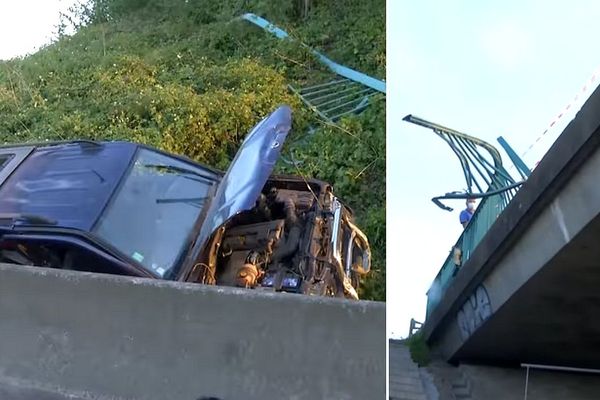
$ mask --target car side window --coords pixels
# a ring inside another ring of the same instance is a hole
[[[39,238],[32,239],[24,238],[17,241],[12,240],[0,242],[0,261],[9,263],[79,271],[123,275],[132,275],[131,270],[125,270],[121,264],[112,260],[111,257],[105,256],[100,252],[95,252],[90,248],[79,245],[75,242],[50,240],[45,241]]]
[[[7,177],[11,174],[26,157],[33,151],[34,147],[30,146],[19,146],[21,147],[5,148],[0,148],[0,185],[5,181]]]
[[[4,153],[0,154],[0,170],[4,168],[15,155],[14,153]]]

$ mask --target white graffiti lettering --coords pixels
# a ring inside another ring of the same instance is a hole
[[[465,302],[457,314],[457,323],[463,339],[464,340],[468,339],[482,324],[486,320],[491,316],[492,310],[490,300],[486,290],[483,286],[479,286],[475,291]]]

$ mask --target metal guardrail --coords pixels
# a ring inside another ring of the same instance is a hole
[[[386,92],[386,83],[368,75],[335,62],[319,52],[303,44],[324,65],[332,72],[337,75],[334,79],[327,82],[303,87],[296,87],[288,85],[289,89],[301,99],[305,105],[326,121],[334,123],[343,117],[352,114],[358,114],[368,107],[375,100],[384,97]],[[240,16],[240,18],[258,26],[280,39],[292,39],[285,31],[263,18],[251,13],[247,13]]]
[[[557,371],[568,372],[576,372],[585,373],[600,374],[600,369],[579,368],[573,367],[569,367],[548,365],[532,364],[522,363],[521,366],[522,368],[526,368],[526,374],[525,385],[524,400],[527,400],[529,383],[529,375],[530,369],[537,369]]]
[[[304,104],[316,113],[322,118],[328,121],[334,122],[347,115],[352,114],[357,114],[364,110],[376,97],[381,97],[381,93],[371,88],[348,79],[337,79],[326,83],[298,88],[288,84],[288,88],[302,100]]]
[[[531,172],[503,138],[499,136],[498,140],[516,167],[523,180],[518,182],[504,168],[499,151],[489,143],[475,137],[412,115],[408,115],[402,120],[430,129],[448,144],[460,161],[467,187],[465,192],[451,192],[431,199],[439,207],[448,211],[454,211],[451,207],[445,205],[440,200],[477,198],[482,199],[479,206],[475,212],[445,261],[427,293],[428,298],[426,313],[427,318],[439,303],[444,293],[461,266],[468,261],[475,249],[493,224],[515,195],[519,187]]]
[[[450,252],[427,293],[428,298],[427,303],[426,316],[428,317],[432,311],[439,303],[443,295],[462,265],[468,261],[475,249],[501,213],[512,199],[516,193],[516,189],[492,196],[483,198],[480,204],[467,226]]]
[[[316,50],[310,49],[313,54],[325,65],[333,72],[343,77],[362,84],[379,92],[384,93],[386,92],[386,83],[363,73],[357,71],[335,62]],[[289,38],[289,34],[269,21],[252,13],[246,13],[241,16],[241,18],[250,22],[273,34],[277,37],[281,39]]]
[[[409,338],[413,336],[415,334],[420,330],[423,324],[423,323],[417,321],[413,318],[411,318],[409,330]]]

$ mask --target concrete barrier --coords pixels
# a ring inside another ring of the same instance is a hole
[[[297,399],[381,399],[385,397],[386,373],[385,308],[383,303],[346,301],[189,284],[0,264],[0,380],[81,398],[142,399]]]

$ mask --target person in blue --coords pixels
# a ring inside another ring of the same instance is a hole
[[[460,223],[462,224],[463,228],[465,228],[471,219],[475,211],[475,208],[476,200],[472,198],[468,198],[466,202],[467,208],[460,212]]]

